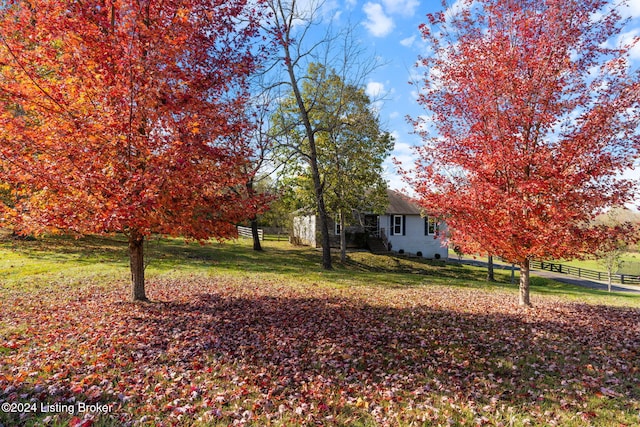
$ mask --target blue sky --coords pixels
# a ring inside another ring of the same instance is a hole
[[[411,147],[420,144],[420,138],[412,134],[412,127],[404,118],[408,115],[414,117],[426,113],[416,102],[416,87],[409,84],[419,72],[414,66],[419,56],[426,53],[426,47],[419,34],[418,26],[426,21],[426,13],[441,10],[441,0],[327,0],[324,5],[325,15],[333,17],[335,22],[342,23],[348,22],[356,26],[358,37],[362,44],[370,53],[379,56],[383,65],[375,70],[366,80],[368,93],[375,97],[379,94],[384,94],[384,100],[380,105],[380,117],[385,128],[395,136],[396,145],[393,155],[406,166],[411,166],[413,157]],[[621,37],[627,39],[640,35],[640,0],[629,0],[628,6],[623,9],[623,15],[633,18]],[[389,159],[386,163],[386,177],[391,188],[400,189],[406,187],[396,173],[392,162]],[[640,46],[636,46],[632,56],[634,69],[640,68]]]

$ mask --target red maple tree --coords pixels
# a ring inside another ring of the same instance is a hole
[[[128,236],[134,300],[145,300],[143,242],[152,232],[201,240],[234,236],[236,223],[252,216],[259,203],[242,193],[247,179],[242,173],[249,152],[245,134],[249,123],[242,115],[247,100],[245,79],[258,63],[254,41],[260,12],[246,0],[181,0],[165,2],[146,0],[92,0],[82,1],[16,0],[3,3],[0,20],[0,180],[10,184],[13,191],[12,204],[3,206],[3,220],[24,232],[64,230],[82,233],[121,232]]]
[[[464,0],[459,8],[428,16],[429,22],[421,26],[422,37],[429,43],[432,53],[419,60],[426,70],[419,101],[431,115],[412,121],[426,144],[417,149],[416,170],[409,182],[413,185],[426,209],[445,218],[451,230],[451,240],[464,249],[496,255],[520,267],[520,305],[529,305],[529,264],[532,259],[558,258],[581,254],[597,243],[600,230],[589,226],[591,219],[606,208],[628,202],[633,196],[633,183],[619,178],[620,173],[631,167],[637,156],[640,88],[638,73],[631,72],[628,54],[631,44],[609,48],[625,21],[602,0],[552,0],[532,1],[510,0]]]

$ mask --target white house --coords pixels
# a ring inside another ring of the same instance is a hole
[[[387,190],[388,206],[383,215],[379,215],[367,213],[359,215],[361,224],[365,227],[347,227],[351,235],[349,247],[357,247],[361,241],[373,252],[380,253],[389,251],[415,255],[431,259],[448,259],[448,249],[440,238],[441,233],[446,232],[446,225],[435,218],[424,214],[420,206],[412,199],[394,190]],[[320,245],[319,230],[315,215],[301,215],[294,217],[291,241],[298,244],[316,246]],[[331,233],[335,235],[332,240],[332,246],[339,246],[338,238],[340,226],[332,221],[329,228]],[[362,239],[357,238],[358,233],[368,238]]]
[[[319,237],[320,231],[318,218],[314,215],[293,214],[292,227],[290,239],[291,243],[298,245],[302,245],[316,247],[320,247],[320,243],[321,239]]]
[[[448,247],[440,240],[441,233],[446,232],[446,224],[434,217],[425,215],[421,207],[411,198],[393,190],[387,190],[389,203],[384,215],[365,215],[365,229],[369,235],[380,239],[386,246],[389,251],[412,254],[432,259],[448,259]]]

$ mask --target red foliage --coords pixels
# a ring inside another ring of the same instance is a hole
[[[250,152],[244,135],[249,125],[242,113],[246,102],[245,78],[256,65],[255,47],[251,44],[260,15],[242,0],[228,1],[190,0],[159,2],[121,0],[72,2],[35,0],[11,2],[3,7],[0,23],[0,140],[0,180],[12,184],[14,206],[5,206],[5,219],[26,232],[60,229],[84,233],[122,232],[145,236],[153,232],[200,239],[229,237],[236,232],[233,224],[253,215],[255,202],[242,193],[246,179],[242,169]]]
[[[600,0],[523,2],[508,0],[485,0],[465,3],[460,12],[440,15],[421,27],[423,35],[433,48],[433,54],[420,60],[427,69],[419,101],[432,115],[427,119],[415,119],[414,124],[427,143],[419,149],[415,175],[410,179],[427,211],[444,216],[450,227],[452,240],[464,249],[493,254],[525,267],[530,259],[570,256],[584,250],[586,243],[594,242],[586,225],[603,209],[630,201],[634,184],[618,178],[621,172],[632,166],[640,140],[637,127],[640,86],[638,76],[631,73],[626,57],[629,45],[614,50],[603,46],[621,31],[619,18],[614,11],[595,18],[604,6]]]

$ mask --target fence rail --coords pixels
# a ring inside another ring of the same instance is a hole
[[[253,237],[251,228],[242,226],[237,226],[238,232],[239,237],[242,237],[252,239]],[[259,240],[264,240],[264,232],[262,229],[258,229]]]
[[[536,261],[531,261],[530,266],[533,269],[547,270],[548,271],[575,276],[598,281],[608,281],[608,273],[561,264],[557,263]],[[612,283],[627,284],[631,284],[636,285],[640,284],[640,277],[636,275],[614,274],[612,276]]]

